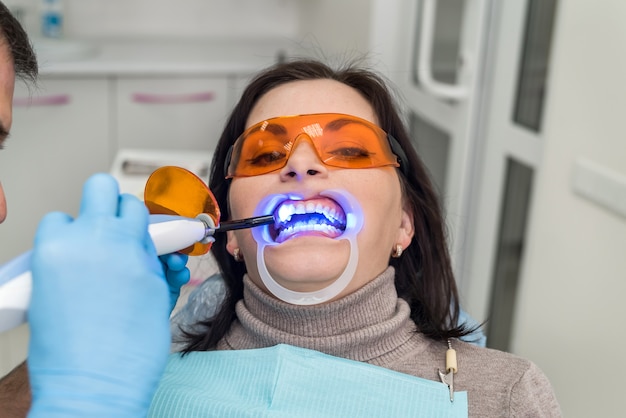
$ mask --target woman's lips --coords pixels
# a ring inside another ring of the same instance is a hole
[[[270,233],[275,242],[281,243],[291,238],[304,235],[309,236],[314,235],[335,238],[341,235],[346,227],[346,216],[344,210],[335,200],[324,197],[306,200],[286,200],[281,202],[274,210],[274,214],[277,221],[272,229],[270,227]]]

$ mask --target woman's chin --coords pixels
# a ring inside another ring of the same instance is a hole
[[[310,292],[324,288],[333,283],[342,273],[346,267],[350,254],[349,242],[332,240],[325,238],[307,236],[293,239],[282,244],[265,248],[265,262],[269,272],[273,279],[282,286],[290,290],[301,292]]]

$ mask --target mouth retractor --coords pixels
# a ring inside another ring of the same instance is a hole
[[[299,292],[288,289],[276,282],[269,272],[265,263],[264,252],[266,246],[280,245],[271,235],[269,226],[252,228],[252,235],[257,243],[257,265],[261,279],[269,291],[278,298],[288,303],[299,305],[313,305],[325,302],[333,298],[346,288],[354,276],[358,261],[358,249],[356,237],[363,224],[362,210],[356,199],[346,191],[332,188],[319,194],[334,199],[343,209],[346,216],[346,227],[342,234],[335,239],[348,240],[350,247],[350,254],[348,262],[340,276],[330,285],[322,289],[311,292]],[[301,200],[300,196],[272,195],[264,199],[256,208],[255,215],[267,214],[269,208],[273,211],[280,202],[288,200]]]

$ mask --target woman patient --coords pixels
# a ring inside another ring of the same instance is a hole
[[[151,408],[151,416],[208,416],[228,413],[237,416],[251,410],[270,416],[280,410],[302,417],[311,406],[304,401],[323,392],[325,406],[308,413],[341,415],[339,405],[351,403],[351,395],[372,394],[383,410],[396,411],[398,416],[442,414],[459,413],[463,416],[560,416],[560,410],[548,379],[532,362],[504,352],[479,347],[461,340],[476,330],[460,320],[459,300],[450,261],[442,209],[424,165],[413,147],[390,90],[379,76],[355,65],[335,70],[317,61],[301,60],[275,65],[252,79],[232,113],[216,148],[209,185],[216,197],[224,220],[274,213],[279,220],[275,225],[217,235],[213,248],[226,287],[223,304],[205,309],[205,317],[178,324],[174,329],[180,353],[173,354]],[[248,391],[265,384],[274,385],[263,405],[244,405],[255,396]],[[420,398],[430,389],[437,401]],[[277,366],[258,371],[259,364]],[[281,384],[289,386],[286,395],[280,391]],[[420,410],[428,404],[432,412]]]

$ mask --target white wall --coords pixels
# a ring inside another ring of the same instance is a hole
[[[300,5],[300,26],[299,31],[302,44],[312,55],[318,58],[326,58],[331,62],[337,62],[341,63],[352,58],[358,58],[369,50],[370,17],[371,0],[301,0]]]
[[[551,379],[566,417],[618,416],[622,406],[626,365],[623,359],[626,337],[623,332],[626,313],[626,218],[608,210],[572,192],[571,184],[572,170],[577,159],[584,158],[626,178],[626,53],[626,2],[619,0],[596,2],[585,0],[566,0],[558,3],[545,122],[545,158],[537,174],[524,271],[515,327],[513,351],[538,363]]]
[[[128,37],[189,38],[224,38],[293,37],[297,34],[299,26],[299,3],[303,0],[62,0],[65,20],[64,32],[67,37],[91,38]],[[38,22],[40,0],[4,0],[8,6],[22,6],[26,12],[26,25],[32,36],[38,36],[40,27]]]
[[[370,22],[371,3],[381,3],[373,0],[343,0],[339,2],[331,0],[108,0],[62,0],[65,21],[63,31],[65,37],[106,39],[110,38],[225,39],[271,39],[288,40],[296,46],[302,46],[305,54],[337,61],[358,57],[369,50]],[[20,8],[24,15],[24,23],[31,37],[40,36],[40,12],[41,0],[3,0],[13,10]]]

